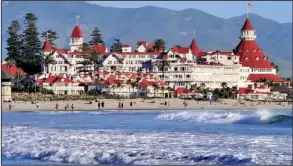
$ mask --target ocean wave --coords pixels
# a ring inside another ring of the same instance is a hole
[[[157,132],[137,133],[118,130],[79,130],[57,129],[45,129],[33,127],[23,127],[17,126],[11,127],[3,126],[2,157],[10,159],[29,159],[62,163],[89,164],[129,164],[133,165],[160,164],[262,164],[290,164],[292,160],[292,137],[256,136],[239,136],[231,134],[207,134],[197,133],[167,132]]]
[[[161,120],[183,120],[192,121],[200,123],[220,123],[241,124],[276,124],[288,126],[292,126],[292,115],[288,115],[282,114],[276,111],[262,110],[258,110],[258,111],[250,113],[242,112],[207,112],[209,111],[201,112],[193,112],[189,111],[170,113],[164,113],[157,116],[156,119]]]

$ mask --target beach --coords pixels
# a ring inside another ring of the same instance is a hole
[[[123,109],[126,110],[195,110],[219,110],[223,109],[236,110],[244,110],[267,109],[273,110],[286,109],[292,109],[292,104],[288,104],[288,102],[282,102],[280,106],[278,102],[265,102],[267,103],[260,102],[242,101],[241,104],[238,100],[228,99],[221,99],[221,102],[214,102],[211,104],[207,101],[203,101],[185,100],[189,104],[185,107],[183,104],[183,100],[179,99],[145,99],[147,100],[139,99],[123,99]],[[27,101],[18,101],[10,103],[7,103],[2,102],[2,111],[8,111],[9,105],[10,104],[12,105],[12,111],[51,111],[55,110],[56,103],[60,104],[59,105],[59,111],[64,111],[67,104],[69,104],[71,111],[71,105],[74,104],[74,111],[98,111],[98,107],[97,102],[91,100],[92,104],[89,104],[89,101],[75,100],[70,100],[66,101],[39,101],[37,109],[37,105]],[[102,101],[106,104],[103,109],[102,106],[100,110],[118,110],[118,106],[119,100],[115,99],[101,99],[98,101]],[[130,106],[130,102],[133,102],[133,107]],[[167,106],[163,105],[166,100]],[[168,106],[169,102],[171,106]]]

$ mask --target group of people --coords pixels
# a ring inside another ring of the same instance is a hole
[[[102,102],[96,100],[98,109],[99,111],[101,107],[104,108],[105,104],[103,100]]]
[[[64,110],[64,111],[68,112],[70,110],[70,106],[69,104],[65,105]],[[60,110],[59,109],[59,105],[57,102],[55,105],[55,111],[62,111]],[[74,108],[74,104],[71,104],[71,112],[73,112]]]

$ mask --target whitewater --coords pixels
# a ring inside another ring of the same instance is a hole
[[[248,164],[284,164],[288,165],[292,164],[292,110],[275,111],[269,110],[245,111],[226,110],[204,111],[134,111],[126,110],[122,112],[82,112],[66,113],[44,112],[2,112],[2,164],[69,164],[132,164],[136,165],[159,164],[182,164],[186,165],[197,164]]]

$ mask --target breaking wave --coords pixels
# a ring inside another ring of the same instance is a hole
[[[258,111],[250,113],[240,112],[207,112],[209,111],[201,112],[190,112],[188,111],[172,113],[164,113],[157,116],[158,121],[159,120],[185,120],[192,121],[200,123],[220,123],[241,124],[277,124],[287,126],[292,126],[292,115],[279,114],[279,112],[275,111],[262,110],[258,110]]]
[[[33,127],[9,127],[3,126],[2,157],[9,159],[25,159],[63,163],[88,164],[129,164],[133,165],[160,164],[228,164],[291,164],[292,160],[292,138],[288,137],[260,136],[242,136],[214,134],[187,133],[171,132],[159,132],[137,133],[129,132],[118,130],[79,130],[57,129],[45,129]]]

